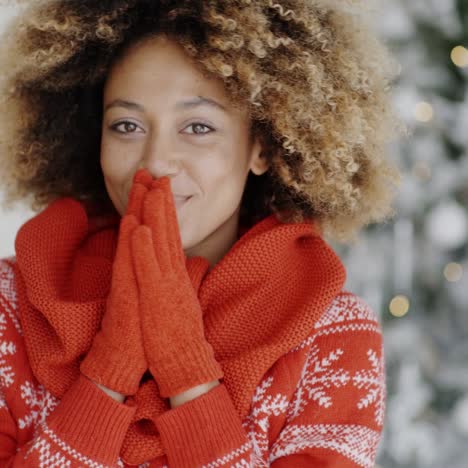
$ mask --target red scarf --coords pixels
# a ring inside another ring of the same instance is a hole
[[[255,389],[268,369],[282,356],[306,338],[312,331],[315,323],[343,287],[346,275],[342,262],[322,238],[316,223],[283,224],[272,214],[249,229],[240,229],[240,237],[225,256],[210,271],[208,261],[200,271],[200,264],[187,259],[187,268],[202,307],[207,341],[211,344],[224,372],[223,382],[226,386],[241,419],[247,415]],[[112,265],[117,243],[120,216],[108,217],[107,224],[99,225],[95,216],[87,212],[83,203],[77,202],[65,218],[53,219],[47,208],[21,226],[15,242],[16,254],[15,272],[19,310],[26,348],[32,371],[39,382],[56,397],[60,399],[79,375],[79,364],[91,345],[105,310],[105,300],[110,288]],[[123,461],[130,464],[139,464],[165,454],[154,420],[170,408],[168,400],[160,397],[157,385],[148,372],[144,377],[136,395],[127,397],[126,404],[137,405],[137,410],[126,434],[120,454]]]

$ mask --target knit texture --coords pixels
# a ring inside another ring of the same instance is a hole
[[[130,244],[131,234],[140,223],[142,201],[147,191],[146,186],[138,182],[137,175],[134,175],[134,183],[130,192],[126,212],[120,221],[118,240],[112,271],[112,277],[110,289],[106,302],[106,309],[101,324],[100,329],[94,338],[93,343],[80,365],[80,371],[91,380],[110,389],[125,395],[133,395],[137,392],[142,376],[148,368],[144,350],[140,320],[139,308],[138,287],[132,263],[132,256]],[[51,214],[52,218],[60,216],[60,211]],[[60,210],[65,208],[56,203],[55,209]],[[61,245],[66,247],[66,242]]]
[[[331,468],[374,467],[384,419],[386,394],[384,352],[381,330],[375,313],[363,300],[351,293],[342,290],[334,299],[303,341],[280,357],[262,377],[253,393],[248,414],[241,420],[225,384],[219,385],[207,393],[180,406],[161,413],[156,421],[166,454],[137,465],[141,468],[156,467],[242,467],[301,468],[320,466]],[[20,319],[14,275],[14,258],[0,260],[0,466],[101,467],[129,467],[119,455],[120,447],[136,409],[114,401],[81,374],[60,400],[36,379],[29,364]]]
[[[258,223],[241,236],[228,253],[209,271],[200,271],[198,261],[192,273],[190,258],[187,264],[203,313],[205,336],[224,372],[223,383],[240,420],[246,416],[256,387],[265,373],[279,358],[304,340],[335,297],[341,291],[345,278],[345,271],[341,261],[321,237],[316,226],[310,223],[282,224],[272,215]],[[109,288],[112,264],[115,253],[118,224],[91,231],[87,228],[92,224],[83,205],[74,199],[63,197],[21,227],[15,240],[16,254],[15,273],[21,324],[30,365],[37,380],[57,398],[62,398],[80,375],[79,363],[88,350],[100,325]],[[167,401],[160,396],[158,386],[147,374],[134,397],[127,398],[126,404],[137,408],[122,444],[120,455],[125,463],[136,464],[165,454],[157,424],[159,416],[170,409]]]
[[[179,230],[176,208],[171,190],[171,179],[166,176],[153,181],[150,189],[144,199],[142,213],[142,223],[137,226],[131,237],[131,251],[139,294],[139,314],[143,339],[143,345],[150,373],[157,383],[160,394],[164,398],[178,395],[199,385],[220,380],[223,376],[223,371],[214,355],[212,345],[206,341],[204,330],[203,313],[197,295],[186,267],[186,259]],[[198,257],[208,265],[208,260]]]

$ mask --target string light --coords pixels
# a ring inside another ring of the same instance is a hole
[[[389,308],[391,314],[396,317],[400,317],[405,316],[409,309],[409,301],[407,297],[403,295],[397,295],[392,299],[390,303]]]
[[[414,113],[416,120],[423,122],[427,122],[431,120],[433,117],[433,110],[432,105],[426,102],[420,102],[416,104]]]
[[[459,67],[467,67],[468,65],[468,50],[463,46],[457,46],[452,49],[451,54],[451,59],[454,64]]]
[[[461,265],[457,263],[453,262],[447,264],[444,269],[444,275],[448,282],[456,282],[460,280],[463,274],[463,269]]]

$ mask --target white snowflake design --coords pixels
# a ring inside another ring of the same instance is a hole
[[[13,266],[10,264],[15,262],[15,257],[7,257],[0,260],[0,292],[13,307],[16,308],[17,299],[17,295],[13,280],[14,276]]]
[[[27,379],[20,386],[20,394],[30,411],[24,418],[18,418],[17,423],[19,429],[24,429],[34,425],[35,434],[38,426],[42,423],[58,404],[59,400],[46,390],[44,386],[40,384],[36,386]],[[0,386],[2,389],[12,386],[15,382],[16,375],[13,369],[12,365],[8,364],[8,357],[15,355],[17,351],[16,344],[12,341],[7,341],[4,339],[0,339]],[[16,304],[14,291],[11,287],[12,275],[12,268],[5,262],[0,262],[0,281],[1,293],[7,297],[10,303]],[[9,319],[3,311],[0,315],[0,337],[3,338],[4,332],[7,328]],[[1,405],[6,405],[4,395],[2,391]]]
[[[11,386],[14,382],[15,373],[14,372],[11,365],[7,364],[6,356],[10,356],[16,354],[16,345],[11,341],[0,340],[0,385],[3,387],[7,387]],[[7,319],[4,313],[0,313],[0,336],[3,336],[3,332],[6,328]]]
[[[356,373],[353,377],[353,382],[356,387],[360,389],[363,388],[369,391],[362,397],[357,404],[358,409],[368,408],[371,405],[375,405],[375,410],[374,414],[376,423],[380,426],[383,426],[384,419],[386,392],[385,379],[384,360],[383,356],[379,358],[376,352],[370,349],[366,352],[371,365],[371,370],[362,370]]]
[[[303,424],[297,425],[293,424],[286,427],[272,446],[269,461],[271,463],[278,458],[292,454],[299,453],[305,449],[315,448],[332,450],[351,460],[360,467],[369,468],[374,468],[375,455],[380,439],[380,432],[364,426],[349,424]]]
[[[273,378],[271,375],[263,379],[253,395],[251,411],[242,423],[252,447],[252,455],[255,459],[255,466],[269,466],[266,462],[268,456],[269,446],[269,419],[272,415],[277,416],[286,412],[289,403],[287,397],[279,392],[275,396],[267,394],[267,390],[272,386]]]
[[[361,297],[344,293],[344,294],[337,295],[330,306],[320,319],[316,322],[315,327],[317,329],[332,325],[341,324],[346,324],[357,321],[377,322],[375,313]]]
[[[311,348],[304,365],[297,389],[292,399],[287,419],[290,421],[303,412],[309,401],[316,401],[318,405],[327,408],[333,406],[333,400],[327,390],[333,387],[338,388],[347,385],[350,380],[350,376],[349,372],[342,368],[334,368],[334,362],[339,360],[345,351],[339,348],[332,351],[325,357],[318,359],[319,347],[314,344]]]
[[[18,429],[24,429],[34,424],[35,434],[37,433],[39,425],[45,421],[49,414],[51,414],[60,401],[48,391],[44,388],[43,384],[36,387],[30,382],[26,380],[25,383],[20,386],[21,392],[21,398],[25,401],[26,405],[30,408],[30,412],[22,418],[18,418]]]
[[[226,455],[205,466],[267,467],[277,458],[313,448],[332,450],[353,461],[359,466],[370,468],[375,458],[375,453],[380,437],[380,431],[362,425],[312,422],[295,424],[294,418],[304,412],[309,404],[313,405],[312,414],[332,415],[330,408],[337,411],[338,399],[346,393],[346,385],[354,386],[352,394],[357,396],[351,402],[347,396],[346,403],[356,416],[356,408],[375,420],[379,425],[383,425],[385,405],[385,390],[383,349],[380,355],[368,345],[356,355],[356,348],[347,345],[340,335],[364,331],[380,334],[379,324],[374,312],[359,298],[346,293],[337,296],[323,316],[319,319],[308,337],[289,352],[294,353],[307,349],[299,380],[291,399],[281,392],[275,390],[275,373],[268,372],[255,390],[251,403],[251,410],[242,423],[247,436],[247,442]],[[22,334],[15,308],[17,299],[12,285],[13,271],[10,264],[0,261],[0,311],[0,357],[0,406],[6,406],[4,390],[14,384],[24,403],[21,419],[17,416],[18,430],[34,427],[34,437],[30,442],[26,457],[37,449],[40,466],[56,467],[69,466],[71,457],[88,466],[102,466],[69,446],[47,427],[47,418],[60,402],[33,379],[17,381],[15,363],[11,358],[17,351],[15,342],[6,340],[3,335],[7,325],[14,325],[18,333]],[[284,428],[272,446],[271,422],[282,416],[285,421]],[[125,466],[120,456],[116,464],[121,468]],[[139,468],[148,468],[151,464],[147,462],[139,465]],[[346,369],[346,363],[354,365],[352,369]],[[317,341],[327,347],[322,348]],[[344,392],[334,390],[344,388]],[[249,459],[245,458],[248,451]]]

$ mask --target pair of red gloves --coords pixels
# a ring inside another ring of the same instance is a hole
[[[155,180],[146,169],[140,169],[135,173],[126,212],[120,222],[118,242],[112,270],[112,281],[101,326],[88,353],[80,365],[81,372],[93,381],[124,395],[134,395],[137,391],[143,374],[149,369],[159,388],[161,397],[172,397],[198,385],[219,379],[223,376],[222,368],[215,358],[212,346],[205,339],[202,312],[197,295],[186,268],[186,260],[181,241],[176,211],[171,190],[170,179],[166,176]]]

